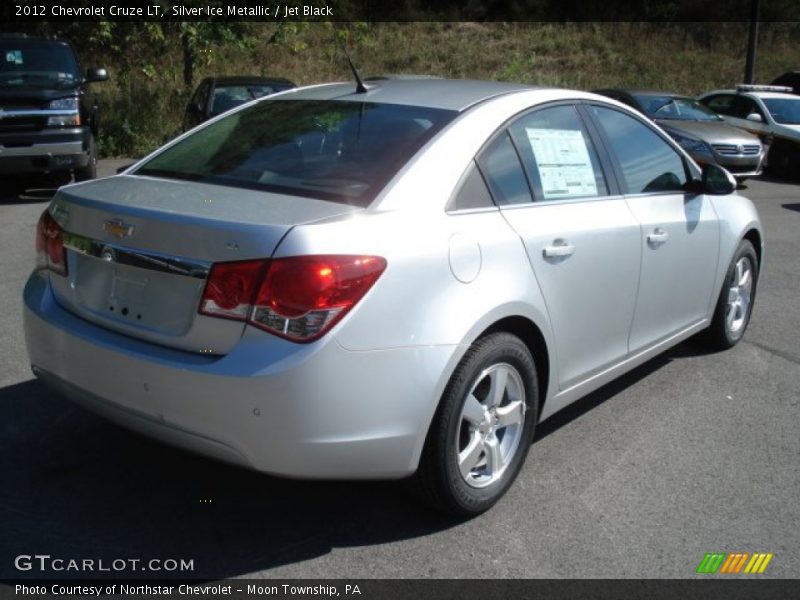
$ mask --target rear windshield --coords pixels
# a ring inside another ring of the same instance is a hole
[[[646,95],[639,95],[635,97],[643,107],[645,114],[653,119],[678,120],[705,121],[720,121],[721,117],[693,99],[685,97]]]
[[[51,87],[74,86],[81,78],[75,57],[70,47],[65,44],[53,41],[0,40],[0,85],[7,86]]]
[[[296,100],[265,100],[221,119],[199,130],[153,158],[137,170],[137,174],[248,188],[367,206],[390,179],[422,146],[456,116],[458,112],[424,107],[344,101]]]

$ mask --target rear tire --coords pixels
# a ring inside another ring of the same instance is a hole
[[[753,244],[747,240],[741,240],[727,271],[711,323],[704,336],[706,343],[713,348],[721,350],[733,347],[741,340],[749,323],[755,298],[759,269],[758,259]]]
[[[418,470],[412,481],[423,499],[441,511],[458,516],[474,516],[491,508],[507,491],[521,470],[531,445],[538,412],[538,386],[534,360],[526,345],[516,336],[502,332],[489,335],[477,341],[467,352],[459,364],[446,388],[428,434]]]

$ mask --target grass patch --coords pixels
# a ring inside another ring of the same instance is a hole
[[[350,24],[346,30],[348,50],[363,76],[404,72],[458,78],[499,80],[580,89],[617,86],[660,89],[693,95],[713,89],[732,86],[743,78],[747,38],[747,23],[457,23],[403,23]],[[142,63],[106,64],[101,56],[84,57],[84,64],[107,66],[112,76],[108,83],[92,86],[103,108],[99,148],[102,156],[140,156],[149,152],[179,132],[188,93],[181,80],[181,54],[177,42],[155,56],[149,56],[146,48],[134,48],[129,55],[140,57]],[[247,49],[223,47],[208,53],[196,71],[196,83],[208,75],[255,74],[286,77],[301,85],[351,79],[350,71],[333,41],[335,31],[331,23],[308,23],[275,44],[265,24],[263,42]],[[757,80],[765,83],[786,70],[798,68],[797,49],[800,39],[800,23],[765,23],[761,25],[757,65]]]

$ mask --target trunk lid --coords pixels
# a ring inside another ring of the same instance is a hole
[[[240,338],[245,324],[198,314],[198,307],[211,263],[270,257],[281,240],[293,226],[360,210],[348,205],[314,199],[199,183],[123,175],[61,188],[54,199],[49,210],[63,228],[68,268],[67,277],[50,274],[56,300],[64,307],[94,323],[125,334],[162,345],[205,354],[226,354]]]

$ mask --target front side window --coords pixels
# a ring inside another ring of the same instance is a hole
[[[605,134],[619,163],[628,193],[633,194],[675,191],[682,191],[687,181],[684,163],[680,155],[663,139],[647,126],[638,120],[617,110],[593,105],[591,109]]]
[[[535,200],[550,200],[595,197],[608,195],[608,188],[595,149],[574,106],[563,105],[542,109],[521,117],[509,128],[533,185]]]
[[[792,98],[765,98],[763,101],[773,118],[777,123],[789,125],[800,125],[800,98],[796,99]]]
[[[758,114],[764,121],[764,115],[762,111],[755,101],[750,98],[743,96],[738,96],[736,100],[734,108],[735,110],[735,116],[742,119],[746,119],[749,114]]]
[[[137,170],[137,174],[248,188],[367,206],[388,181],[421,147],[457,115],[455,111],[413,106],[342,101],[268,99],[229,115],[195,132],[154,157]]]

